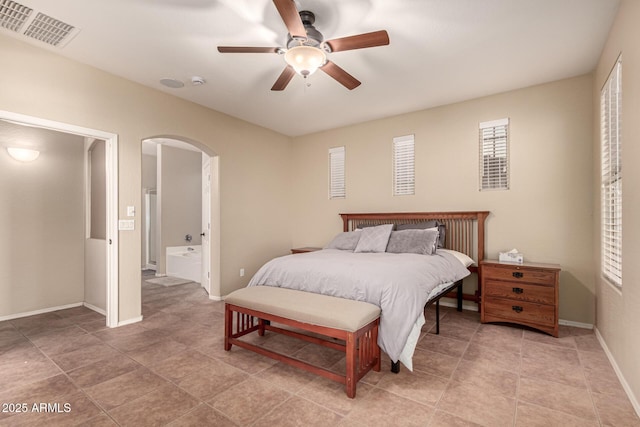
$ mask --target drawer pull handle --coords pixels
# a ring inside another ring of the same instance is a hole
[[[523,307],[519,306],[512,306],[512,310],[516,312],[517,313],[519,313],[523,311]]]
[[[515,287],[513,287],[512,290],[515,294],[522,294],[524,292],[523,288]]]
[[[515,278],[521,278],[525,275],[521,272],[513,272],[512,275]]]

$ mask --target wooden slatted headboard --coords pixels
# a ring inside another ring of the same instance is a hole
[[[469,270],[478,274],[478,285],[480,281],[479,261],[484,259],[485,249],[485,221],[490,213],[489,211],[475,211],[471,212],[413,212],[391,213],[344,213],[340,214],[343,220],[343,232],[355,230],[360,225],[402,224],[415,223],[432,220],[436,220],[446,225],[445,248],[454,250],[464,253],[475,260],[476,264],[469,267]],[[480,304],[480,294],[477,290],[473,295],[463,294],[462,298]],[[455,297],[455,291],[447,295],[447,297]]]
[[[485,233],[485,221],[490,212],[486,211],[476,211],[472,212],[413,212],[391,213],[344,213],[340,214],[343,220],[343,231],[351,231],[362,225],[400,224],[417,223],[430,220],[436,220],[446,225],[445,248],[454,250],[464,253],[475,260],[477,265],[480,260],[484,259],[485,245],[484,239]]]

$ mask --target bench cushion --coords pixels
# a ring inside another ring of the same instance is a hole
[[[365,326],[379,317],[381,309],[375,305],[366,302],[351,300],[291,289],[267,286],[254,286],[237,290],[231,293],[225,298],[225,302],[234,305],[255,310],[266,313],[309,324],[354,332]]]

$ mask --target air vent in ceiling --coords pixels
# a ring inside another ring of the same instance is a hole
[[[58,20],[50,16],[40,12],[34,13],[34,10],[26,6],[10,0],[0,0],[0,27],[7,29],[11,31],[48,44],[60,48],[70,41],[80,30],[71,25]]]
[[[18,32],[27,20],[33,11],[33,9],[9,0],[0,0],[0,26],[9,30],[16,32]]]

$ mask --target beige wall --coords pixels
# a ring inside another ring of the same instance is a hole
[[[159,242],[159,249],[157,253],[157,273],[166,274],[166,248],[172,246],[201,245],[202,214],[202,153],[161,145],[160,150],[158,170],[158,199],[160,203]],[[187,233],[192,236],[191,244],[184,239]]]
[[[498,252],[516,247],[530,261],[561,264],[560,319],[590,324],[594,323],[594,287],[591,264],[592,230],[592,152],[592,76],[584,76],[543,85],[301,137],[294,139],[293,158],[293,246],[324,245],[341,229],[340,212],[480,210],[489,210],[487,243],[488,257],[497,258]],[[508,191],[478,191],[478,122],[510,117],[511,187]],[[392,197],[392,138],[415,133],[416,167],[416,195]],[[346,145],[346,200],[328,200],[328,148]]]
[[[211,154],[219,154],[220,174],[221,294],[225,294],[246,284],[248,277],[239,278],[239,268],[244,267],[249,278],[265,260],[289,250],[291,239],[289,229],[290,207],[290,138],[268,130],[117,77],[5,36],[0,36],[0,51],[4,58],[12,58],[0,67],[0,109],[118,134],[119,150],[119,217],[126,218],[126,206],[136,206],[135,231],[119,231],[119,321],[137,318],[141,314],[140,269],[141,237],[141,140],[158,135],[177,135],[199,142]],[[43,202],[38,207],[37,221],[41,221],[48,204]],[[60,251],[50,249],[49,253],[56,259]],[[216,90],[206,85],[202,90]]]
[[[640,162],[640,146],[637,141],[640,134],[640,60],[640,26],[640,2],[623,0],[597,67],[593,87],[594,99],[599,99],[600,92],[619,54],[623,54],[622,75],[622,153],[623,177],[623,289],[619,291],[603,279],[601,274],[599,245],[600,239],[600,151],[599,104],[595,103],[593,113],[594,118],[593,209],[595,214],[594,229],[595,243],[592,261],[595,267],[594,276],[597,300],[596,321],[597,328],[635,398],[636,411],[640,411],[640,264],[636,261],[640,251],[640,225],[637,220],[640,216],[640,168],[636,168],[636,162]]]
[[[84,206],[84,138],[47,130],[29,128],[0,122],[0,252],[0,317],[82,302],[84,298],[84,240],[85,235]],[[5,148],[11,133],[11,128],[19,128],[19,143],[29,142],[42,151],[39,158],[29,163],[18,162],[9,156]]]

